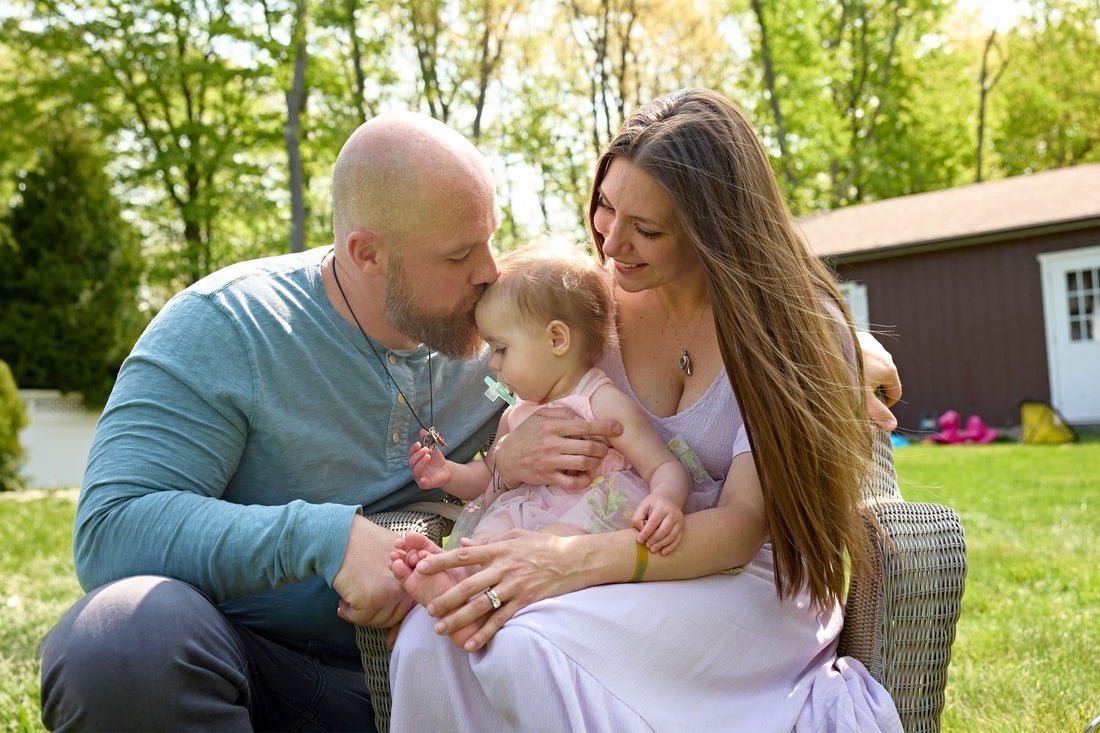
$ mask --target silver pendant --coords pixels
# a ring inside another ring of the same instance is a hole
[[[421,441],[422,446],[433,452],[438,446],[449,447],[443,437],[434,425],[427,429],[427,433],[423,437]]]
[[[680,355],[678,363],[680,369],[688,376],[692,376],[693,372],[693,366],[689,355],[686,349],[682,349]]]

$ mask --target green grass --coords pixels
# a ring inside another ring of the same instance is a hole
[[[960,513],[967,536],[969,568],[965,597],[950,666],[943,733],[1027,733],[1054,731],[1076,733],[1100,713],[1100,687],[1096,673],[1100,650],[1100,444],[1096,439],[1066,446],[1032,446],[1004,443],[981,446],[908,446],[895,453],[904,498],[946,504]],[[10,494],[0,494],[0,731],[39,732],[36,648],[42,635],[80,594],[73,572],[69,542],[74,502],[55,496],[25,502]]]
[[[58,495],[28,500],[31,494],[19,493],[0,493],[0,731],[10,732],[43,731],[39,716],[38,666],[34,655],[39,641],[61,615],[81,594],[73,566],[71,547],[71,532],[75,501]]]
[[[1100,442],[1093,441],[1070,445],[1044,446],[994,443],[986,446],[909,446],[894,452],[902,493],[907,500],[941,503],[954,508],[961,516],[968,545],[968,577],[949,673],[943,724],[944,733],[991,731],[1002,733],[1050,731],[1080,732],[1100,711],[1100,686],[1096,668],[1100,657],[1100,454]]]

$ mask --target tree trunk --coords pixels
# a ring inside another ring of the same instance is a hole
[[[296,0],[296,12],[293,51],[293,73],[291,86],[287,93],[287,116],[284,132],[288,158],[289,181],[292,215],[290,242],[290,252],[300,252],[305,249],[306,207],[304,192],[304,173],[300,149],[300,125],[301,115],[305,108],[308,93],[306,87],[306,71],[308,63],[308,52],[306,44],[307,0]]]

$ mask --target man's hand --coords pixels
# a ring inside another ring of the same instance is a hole
[[[415,603],[389,570],[389,554],[398,536],[393,532],[378,526],[362,516],[355,516],[343,562],[333,581],[333,587],[341,597],[337,611],[340,618],[352,623],[368,627],[389,628],[397,626]]]
[[[588,473],[597,467],[608,451],[607,439],[621,434],[622,428],[617,422],[604,420],[583,420],[567,408],[543,408],[535,413],[506,435],[501,437],[494,447],[494,457],[496,469],[506,484],[514,486],[524,483],[535,485],[553,485],[569,490],[580,490],[588,486],[591,481]]]

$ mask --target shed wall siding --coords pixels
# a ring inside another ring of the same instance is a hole
[[[866,283],[870,320],[898,366],[903,381],[904,401],[893,409],[903,429],[917,430],[923,413],[939,414],[955,408],[964,418],[977,413],[991,426],[1003,428],[1019,424],[1019,401],[1025,399],[1050,400],[1039,266],[1036,254],[1100,244],[1100,230],[1095,229],[853,263],[832,263],[841,279]]]

